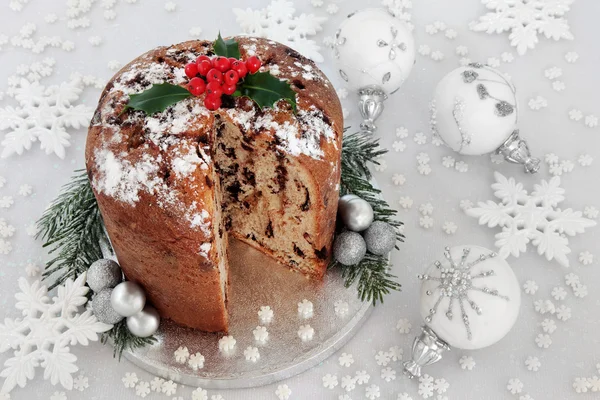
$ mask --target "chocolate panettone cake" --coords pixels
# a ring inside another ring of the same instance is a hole
[[[125,108],[131,96],[158,84],[169,83],[186,87],[188,79],[184,67],[202,55],[213,55],[213,42],[192,41],[152,50],[131,62],[115,75],[104,90],[89,130],[86,148],[87,170],[112,244],[125,275],[143,286],[150,301],[164,317],[186,326],[212,332],[228,331],[227,301],[228,277],[227,245],[228,234],[268,254],[283,264],[312,278],[321,279],[329,262],[335,225],[339,187],[343,122],[340,104],[332,85],[314,63],[284,45],[265,39],[238,37],[241,59],[256,55],[262,63],[261,69],[290,84],[296,95],[297,111],[283,98],[269,108],[261,108],[248,97],[223,96],[222,106],[214,111],[205,108],[203,96],[191,96],[153,115]]]

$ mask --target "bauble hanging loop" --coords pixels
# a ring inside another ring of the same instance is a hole
[[[511,330],[518,316],[521,301],[520,286],[514,273],[506,261],[498,257],[494,252],[478,246],[458,246],[451,248],[447,247],[444,254],[446,260],[433,262],[424,275],[418,275],[422,281],[420,303],[421,314],[426,323],[420,336],[414,340],[411,360],[404,363],[404,373],[411,377],[420,377],[421,368],[441,360],[443,352],[453,347],[472,350],[487,347],[499,341]]]
[[[527,173],[536,173],[539,168],[539,159],[532,157],[526,142],[520,136],[517,128],[518,108],[515,86],[499,71],[481,63],[473,63],[450,72],[437,84],[431,109],[432,113],[431,121],[432,129],[447,145],[459,154],[468,155],[481,155],[494,152],[502,154],[507,161],[523,165]]]
[[[371,133],[376,129],[374,122],[383,111],[385,99],[400,88],[410,73],[415,60],[415,49],[414,38],[406,25],[386,10],[382,9],[364,9],[351,14],[342,23],[336,33],[334,45],[334,51],[340,76],[348,85],[350,89],[356,91],[359,96],[359,109],[364,120],[360,128]]]

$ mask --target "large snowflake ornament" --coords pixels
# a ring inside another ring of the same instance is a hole
[[[320,48],[315,41],[308,38],[322,30],[321,24],[328,19],[325,17],[319,17],[312,14],[301,14],[298,16],[294,16],[296,11],[293,2],[285,0],[273,0],[266,8],[259,10],[233,8],[233,11],[240,26],[245,33],[274,40],[293,48],[307,57],[317,62],[323,62],[324,58],[319,52]]]
[[[502,232],[496,234],[496,245],[499,249],[499,255],[505,258],[511,254],[516,257],[526,250],[530,242],[537,247],[538,254],[544,255],[548,261],[554,259],[567,268],[569,263],[567,256],[571,251],[567,236],[574,236],[595,225],[595,221],[583,217],[581,211],[574,211],[570,208],[564,209],[557,208],[557,205],[565,200],[565,190],[560,187],[560,179],[557,175],[548,181],[542,180],[540,184],[534,185],[534,191],[530,194],[524,189],[522,184],[515,181],[512,177],[508,179],[499,173],[495,172],[496,183],[492,184],[495,196],[502,201],[498,203],[491,201],[479,202],[478,206],[466,210],[467,215],[478,218],[481,225],[487,224],[489,228],[498,226],[502,228]]]
[[[23,318],[14,319],[6,318],[0,326],[0,353],[14,348],[14,356],[6,361],[0,374],[5,380],[0,391],[8,393],[17,385],[24,387],[35,375],[35,368],[40,366],[44,368],[44,379],[49,379],[53,385],[60,383],[65,388],[70,390],[74,387],[72,374],[79,370],[75,363],[77,357],[70,353],[69,345],[87,345],[91,341],[98,341],[98,333],[108,331],[112,326],[99,322],[89,309],[78,315],[78,309],[87,302],[86,274],[82,274],[74,282],[70,279],[58,287],[56,295],[50,303],[47,288],[38,280],[30,284],[25,278],[20,278],[18,284],[21,291],[15,295],[17,302],[15,307],[22,312]]]
[[[538,35],[542,34],[547,38],[556,40],[565,39],[572,40],[573,38],[568,22],[564,17],[574,0],[482,0],[483,4],[492,11],[482,16],[478,20],[471,23],[470,28],[474,31],[484,31],[489,34],[510,31],[509,37],[512,46],[516,47],[518,53],[523,56],[528,49],[533,49],[538,42]]]
[[[70,135],[67,131],[67,127],[77,129],[88,126],[94,109],[82,104],[73,105],[78,100],[86,83],[79,77],[73,77],[70,81],[64,82],[59,85],[45,86],[36,81],[31,82],[23,77],[8,91],[8,95],[12,97],[18,102],[18,106],[7,106],[0,109],[0,131],[8,130],[1,143],[2,148],[1,157],[5,158],[13,154],[21,155],[25,150],[29,150],[33,142],[40,141],[40,147],[47,154],[54,154],[63,159],[65,155],[65,148],[70,146]]]

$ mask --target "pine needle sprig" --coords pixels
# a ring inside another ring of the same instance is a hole
[[[362,198],[372,206],[374,213],[374,219],[386,222],[396,228],[396,239],[400,242],[404,242],[404,236],[398,230],[402,223],[394,218],[397,213],[381,196],[381,191],[373,186],[370,181],[371,175],[368,167],[369,163],[379,164],[376,158],[388,152],[380,148],[378,140],[374,139],[364,132],[357,132],[345,136],[343,140],[342,151],[340,195],[353,194]],[[395,281],[395,276],[389,273],[389,262],[387,257],[378,256],[368,252],[361,262],[352,266],[346,266],[334,260],[330,267],[341,267],[346,287],[350,287],[354,282],[358,282],[357,287],[359,298],[363,301],[370,301],[375,305],[379,302],[383,302],[384,295],[389,294],[391,290],[400,290],[401,285]]]
[[[136,336],[129,331],[126,324],[126,320],[124,318],[123,320],[114,325],[112,329],[102,334],[101,339],[101,343],[104,344],[108,343],[109,341],[113,343],[114,348],[113,353],[113,357],[118,358],[120,360],[124,351],[132,350],[153,344],[158,340],[153,336],[144,338]]]
[[[73,180],[63,187],[61,193],[53,202],[38,221],[36,238],[41,238],[44,242],[43,247],[50,247],[49,254],[54,254],[54,258],[47,262],[43,275],[44,279],[55,277],[49,288],[49,290],[63,283],[70,278],[74,279],[81,274],[85,272],[94,261],[103,258],[101,243],[108,243],[98,206],[86,173],[79,170]]]

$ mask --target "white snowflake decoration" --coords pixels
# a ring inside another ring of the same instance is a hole
[[[17,385],[24,387],[35,375],[35,367],[44,367],[44,379],[49,379],[53,385],[59,383],[70,391],[73,387],[73,374],[79,370],[75,363],[77,357],[70,353],[69,345],[87,345],[91,341],[98,341],[98,333],[108,331],[112,326],[99,322],[89,309],[78,315],[77,310],[87,302],[88,288],[85,284],[86,274],[82,274],[74,282],[70,279],[58,287],[56,296],[50,301],[47,289],[38,279],[31,284],[24,278],[20,278],[18,284],[21,291],[15,295],[17,302],[15,306],[25,318],[14,319],[6,318],[0,326],[0,354],[11,348],[15,349],[14,356],[4,363],[4,369],[0,374],[5,379],[1,392],[9,392]]]
[[[492,201],[484,202],[479,202],[477,207],[466,210],[467,215],[478,218],[481,225],[487,224],[491,228],[498,226],[502,228],[502,232],[496,234],[496,245],[499,249],[499,253],[504,259],[510,254],[516,257],[526,250],[530,242],[537,247],[538,254],[543,255],[549,260],[556,259],[562,266],[569,267],[569,261],[567,256],[571,251],[566,235],[571,236],[584,232],[585,229],[596,225],[595,221],[582,217],[582,213],[569,208],[564,210],[557,208],[558,204],[565,200],[565,190],[560,187],[560,178],[555,176],[549,181],[542,180],[540,184],[536,184],[532,193],[528,194],[521,183],[516,183],[513,177],[507,178],[496,171],[495,176],[496,183],[492,184],[495,196],[501,200],[498,204]]]
[[[7,93],[19,103],[17,107],[7,106],[0,109],[0,131],[8,130],[1,143],[2,149],[1,157],[5,158],[13,154],[21,155],[25,150],[29,150],[33,142],[40,141],[40,147],[47,154],[55,154],[61,159],[65,157],[65,148],[70,146],[70,135],[66,129],[71,128],[77,129],[88,126],[93,112],[92,108],[82,104],[74,105],[73,103],[78,100],[82,92],[84,84],[81,78],[75,77],[73,79],[60,85],[55,85],[47,87],[23,78]]]
[[[480,17],[478,21],[472,22],[469,27],[474,31],[483,31],[489,34],[510,31],[509,38],[511,43],[520,55],[524,55],[528,49],[533,49],[538,42],[538,35],[542,34],[547,38],[556,40],[565,39],[572,40],[573,38],[568,22],[564,17],[574,0],[554,0],[550,1],[538,0],[482,0],[483,4],[492,11]]]
[[[318,17],[312,14],[302,14],[298,16],[293,16],[296,12],[293,2],[285,0],[273,0],[266,8],[259,10],[253,10],[249,8],[245,10],[234,8],[233,11],[240,26],[242,31],[251,35],[275,40],[295,49],[307,57],[317,62],[323,62],[324,58],[319,52],[320,48],[315,41],[308,38],[322,30],[321,24],[328,19],[325,17]]]

